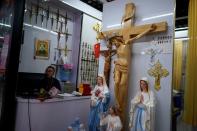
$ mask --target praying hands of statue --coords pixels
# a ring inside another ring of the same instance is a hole
[[[140,98],[140,103],[143,103],[144,102],[144,98],[142,94]]]

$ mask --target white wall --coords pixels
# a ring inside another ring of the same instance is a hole
[[[97,34],[96,31],[93,30],[93,26],[97,23],[100,23],[101,25],[101,21],[90,16],[85,14],[83,14],[82,30],[81,38],[81,42],[83,42],[83,41],[93,45],[97,42],[96,38]]]
[[[102,20],[102,12],[101,12],[98,10],[79,0],[59,0],[66,4],[70,6],[83,12],[84,13],[85,13],[100,20]]]
[[[165,33],[160,33],[152,35],[148,35],[133,43],[132,46],[131,62],[129,83],[128,106],[128,111],[130,107],[130,100],[132,99],[139,88],[139,79],[144,76],[148,77],[150,81],[150,85],[151,89],[155,92],[157,100],[156,110],[155,131],[170,131],[171,121],[171,95],[172,67],[173,45],[174,21],[173,16],[174,18],[174,0],[148,0],[150,1],[144,0],[129,0],[136,4],[136,13],[135,17],[136,17],[135,25],[139,25],[158,22],[167,21],[168,25],[168,31]],[[161,89],[157,92],[154,88],[154,80],[152,77],[148,76],[147,71],[150,67],[150,56],[146,55],[141,55],[141,52],[151,47],[154,48],[162,48],[163,52],[156,56],[156,60],[159,59],[162,65],[167,68],[170,74],[169,76],[161,79]],[[117,0],[112,2],[105,4],[103,10],[103,31],[116,28],[119,28],[122,16],[124,11],[124,7],[128,0]],[[110,87],[113,91],[114,84],[113,79],[113,66],[112,64],[111,79]],[[165,42],[158,44],[158,40],[159,42],[163,36],[169,36],[169,39]],[[101,58],[100,58],[100,63],[105,61]],[[116,26],[112,28],[106,28],[110,26]],[[102,71],[103,68],[101,67],[98,71]],[[153,18],[153,16],[157,16],[157,18]],[[165,15],[162,17],[159,15]]]

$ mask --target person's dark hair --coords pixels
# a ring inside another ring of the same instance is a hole
[[[47,67],[45,71],[46,74],[47,72],[48,71],[46,70],[51,69],[55,72],[55,68],[54,67],[50,65],[50,66]]]

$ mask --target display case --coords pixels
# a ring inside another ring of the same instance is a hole
[[[77,80],[77,75],[79,55],[79,47],[81,28],[81,24],[82,16],[81,12],[60,1],[53,0],[47,1],[42,1],[26,0],[25,6],[24,23],[23,22],[24,28],[24,41],[21,48],[19,71],[22,74],[28,73],[36,75],[37,74],[44,74],[46,67],[50,65],[54,66],[56,70],[54,77],[55,77],[60,81],[63,93],[66,91],[76,90]],[[47,46],[46,50],[42,48]]]

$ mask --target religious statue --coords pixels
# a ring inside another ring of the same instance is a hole
[[[106,131],[121,131],[122,125],[120,118],[118,115],[118,112],[115,106],[111,106],[109,109],[109,112],[107,116],[103,115],[101,115],[101,119],[100,123],[101,129],[104,129],[101,131],[105,130]],[[106,129],[101,127],[103,126],[107,126]]]
[[[123,124],[125,121],[125,110],[127,102],[128,82],[128,78],[129,67],[131,56],[131,46],[130,46],[133,41],[136,40],[149,33],[161,32],[166,30],[167,25],[166,22],[163,22],[152,24],[137,26],[138,27],[133,26],[133,20],[135,7],[133,3],[128,3],[127,5],[126,3],[125,14],[123,17],[122,22],[123,28],[103,32],[99,32],[97,37],[100,39],[103,39],[108,41],[108,45],[106,46],[109,46],[109,44],[114,44],[116,48],[117,59],[114,61],[115,67],[114,71],[115,95],[116,103],[118,107],[119,113],[120,111],[120,117]]]
[[[100,127],[100,118],[101,114],[107,111],[108,109],[109,104],[110,100],[110,94],[108,88],[106,84],[105,77],[101,74],[99,74],[97,78],[97,83],[95,87],[91,92],[91,96],[90,109],[89,120],[88,124],[89,128],[89,131],[99,131]]]
[[[130,131],[154,131],[154,120],[155,104],[155,100],[154,93],[150,90],[149,85],[148,79],[145,77],[143,77],[139,82],[140,86],[140,90],[139,91],[136,95],[131,101],[131,106],[129,114],[130,118],[129,125]]]
[[[131,51],[130,43],[134,40],[139,38],[151,31],[155,29],[155,25],[154,24],[150,26],[150,27],[140,34],[130,39],[125,41],[122,36],[114,36],[109,39],[110,42],[116,46],[116,50],[117,58],[114,62],[115,66],[114,71],[115,92],[115,95],[118,108],[121,113],[124,109],[125,110],[127,95],[127,87],[129,67]]]

